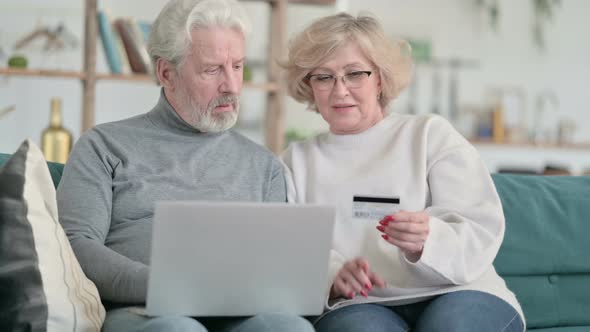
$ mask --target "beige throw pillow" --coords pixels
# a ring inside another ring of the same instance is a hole
[[[27,139],[0,169],[0,331],[100,331],[105,315],[105,310],[101,302],[96,287],[84,274],[72,250],[68,240],[58,220],[55,189],[45,160],[39,148]]]

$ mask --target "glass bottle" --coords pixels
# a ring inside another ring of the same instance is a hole
[[[62,125],[61,99],[56,97],[51,99],[50,126],[43,130],[41,140],[41,148],[46,160],[51,162],[64,163],[67,161],[72,145],[72,133],[65,129]]]

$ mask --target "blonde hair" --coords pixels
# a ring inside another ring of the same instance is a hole
[[[315,110],[313,91],[307,81],[307,75],[322,63],[339,48],[350,42],[356,42],[365,55],[378,69],[381,80],[381,93],[379,101],[384,110],[387,106],[410,83],[412,71],[411,49],[405,41],[395,42],[386,36],[382,27],[376,19],[367,15],[360,15],[356,17],[346,13],[341,13],[318,19],[297,35],[290,42],[287,62],[282,64],[286,71],[288,93],[297,101],[307,103],[310,108]]]

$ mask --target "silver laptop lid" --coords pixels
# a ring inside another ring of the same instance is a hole
[[[300,205],[281,203],[250,203],[181,201],[177,202],[158,202],[155,209],[151,261],[146,311],[150,315],[225,316],[247,316],[259,313],[280,312],[302,315],[317,315],[322,312],[328,285],[328,259],[331,246],[334,220],[334,206]]]

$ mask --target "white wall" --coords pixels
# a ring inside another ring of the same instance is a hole
[[[478,60],[479,67],[460,71],[459,104],[463,106],[484,106],[490,87],[517,87],[523,89],[527,98],[526,111],[529,125],[536,96],[546,90],[554,90],[560,101],[559,112],[546,119],[556,121],[561,115],[575,119],[577,127],[574,137],[576,141],[590,141],[590,118],[586,95],[590,74],[590,39],[584,35],[590,28],[587,16],[590,11],[590,0],[563,0],[557,10],[555,20],[546,27],[547,51],[541,52],[532,43],[531,28],[532,20],[531,1],[499,0],[501,13],[498,31],[494,32],[488,25],[487,17],[474,6],[474,0],[339,0],[337,5],[353,13],[368,9],[380,19],[391,36],[428,39],[432,41],[434,56],[442,58],[455,57]],[[13,151],[24,138],[30,137],[39,142],[40,131],[48,124],[49,99],[53,96],[61,96],[64,100],[65,125],[79,137],[81,94],[81,84],[78,80],[55,79],[9,78],[0,77],[0,108],[15,103],[17,110],[0,119],[0,151]],[[42,0],[3,0],[0,4],[0,46],[8,53],[12,52],[11,45],[39,22],[53,25],[62,20],[81,38],[83,27],[83,0],[54,0],[50,3]],[[153,105],[158,96],[158,88],[147,83],[107,82],[97,84],[97,123],[114,120],[145,112]],[[248,43],[248,57],[263,62],[268,40],[268,8],[263,3],[247,3],[246,7],[253,18],[254,32]],[[49,56],[41,51],[41,44],[26,50],[31,67],[54,68],[77,70],[83,66],[80,48]],[[101,0],[99,6],[110,9],[114,16],[130,16],[151,21],[165,2],[161,0],[131,0],[127,1]],[[287,98],[287,126],[309,133],[325,130],[326,126],[318,115],[304,111],[304,106]],[[336,8],[321,8],[298,5],[290,5],[288,15],[288,33],[292,34],[300,30],[314,18],[337,12]],[[424,113],[430,111],[432,67],[419,66],[417,87],[418,111]],[[577,150],[570,152],[542,151],[581,169],[590,166],[589,151]],[[245,91],[243,118],[255,118],[265,106],[261,92]],[[510,155],[510,150],[482,147],[481,151],[492,168]],[[519,150],[521,163],[534,165],[546,161],[535,150]],[[404,112],[407,108],[408,96],[404,93],[393,105],[394,110]],[[107,69],[99,43],[98,70],[106,73]],[[448,70],[442,70],[443,92],[447,88]],[[449,99],[443,94],[443,115],[447,112],[446,105]],[[250,130],[251,137],[262,139],[260,132]],[[255,72],[255,80],[263,80],[263,72]]]

